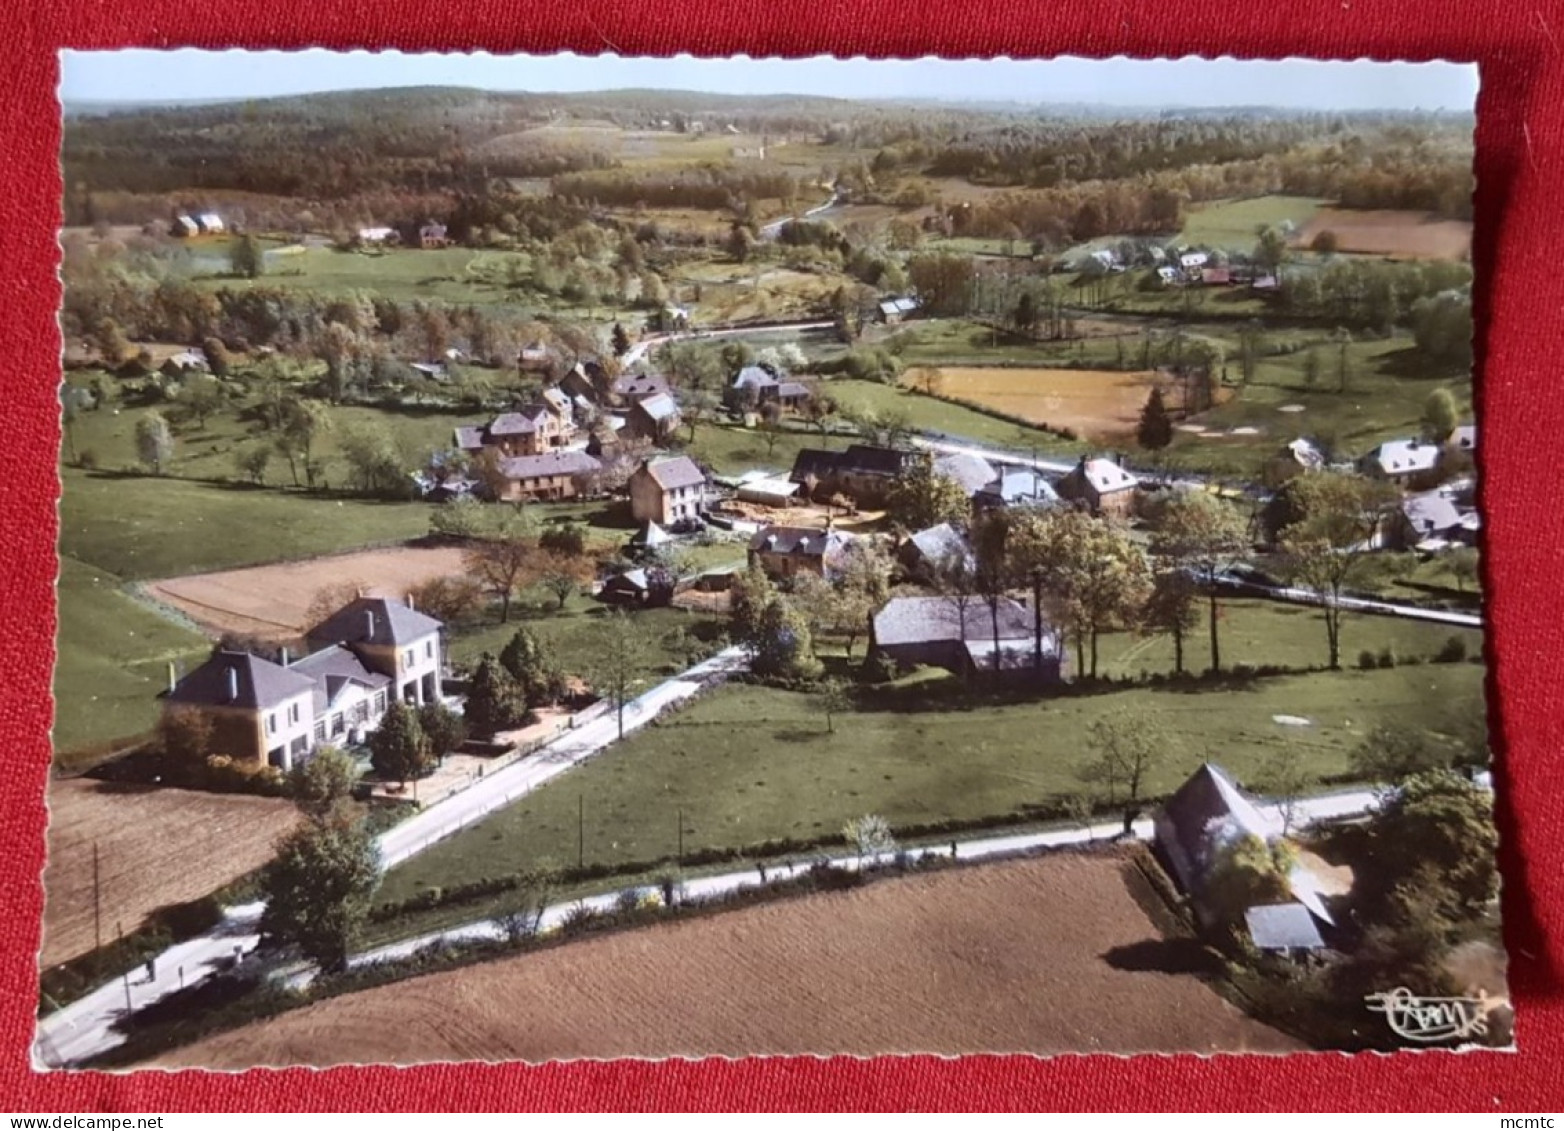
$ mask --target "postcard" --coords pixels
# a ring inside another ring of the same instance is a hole
[[[1360,61],[714,59],[130,50],[63,54],[60,574],[53,766],[36,1066],[115,1069],[820,1054],[1389,1052],[1511,1047],[1488,746],[1472,325],[1474,66]]]

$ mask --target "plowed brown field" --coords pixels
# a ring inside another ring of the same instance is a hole
[[[1191,974],[1164,972],[1180,967],[1127,887],[1145,882],[1114,855],[1055,855],[878,882],[852,891],[816,895],[573,943],[530,955],[423,977],[325,1002],[171,1052],[159,1064],[236,1069],[250,1066],[639,1056],[913,1052],[1228,1051],[1288,1052],[1298,1044],[1243,1014]]]
[[[151,596],[179,609],[208,630],[287,638],[305,628],[306,614],[319,591],[346,583],[356,584],[372,595],[402,599],[410,589],[435,578],[464,573],[461,548],[402,546],[148,582],[146,588]]]
[[[101,922],[106,942],[112,941],[118,926],[130,933],[157,907],[198,898],[263,865],[272,855],[276,842],[299,818],[293,802],[278,798],[228,796],[194,791],[107,783],[84,778],[52,781],[49,786],[48,860],[44,876],[46,895],[42,965],[46,968],[92,950],[95,944],[93,877],[93,847],[98,845]]]
[[[941,384],[939,395],[1005,412],[1038,424],[1070,428],[1087,437],[1100,439],[1132,432],[1155,379],[1150,373],[1097,370],[1012,367],[940,367]]]
[[[1308,249],[1319,232],[1330,230],[1337,238],[1337,247],[1340,252],[1384,255],[1393,257],[1461,260],[1469,256],[1473,228],[1471,222],[1439,219],[1427,213],[1387,210],[1358,210],[1322,208],[1295,235],[1291,246]]]

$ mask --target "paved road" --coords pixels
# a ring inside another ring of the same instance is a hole
[[[170,948],[156,958],[153,977],[141,966],[124,979],[116,979],[40,1021],[34,1048],[34,1061],[40,1068],[76,1064],[122,1044],[124,1038],[111,1027],[126,1011],[128,993],[130,1011],[138,1010],[186,986],[194,985],[259,946],[258,924],[264,905],[258,902],[226,909],[224,919],[212,932]],[[609,709],[560,736],[533,755],[514,762],[391,829],[378,840],[385,868],[392,867],[531,791],[618,740],[616,714]],[[624,728],[627,733],[644,726],[662,711],[744,668],[743,650],[732,647],[654,687],[625,706]]]
[[[651,350],[665,343],[684,340],[710,340],[773,333],[790,333],[807,330],[831,329],[836,324],[832,321],[815,319],[747,326],[734,326],[666,332],[643,337],[619,358],[622,367],[627,370],[644,359]]]
[[[905,850],[911,855],[926,858],[950,858],[954,846],[956,859],[975,861],[1110,839],[1122,834],[1122,822],[1110,822],[1087,827],[990,837],[963,839]],[[804,861],[767,867],[764,880],[757,867],[687,880],[680,887],[679,898],[686,902],[708,900],[730,895],[742,889],[793,878],[821,862],[850,871],[890,858],[870,856],[860,860],[855,854],[822,854]],[[506,935],[502,925],[491,919],[452,927],[374,949],[353,957],[349,965],[356,967],[409,956],[432,945],[502,940]],[[1295,808],[1293,823],[1296,828],[1324,820],[1358,816],[1374,809],[1378,801],[1371,791],[1344,791],[1303,799]],[[658,887],[643,884],[585,899],[566,901],[547,907],[540,921],[541,931],[557,927],[577,908],[610,911],[626,893],[661,902],[662,896]],[[1141,840],[1152,839],[1152,821],[1144,819],[1134,822],[1130,835]],[[1258,810],[1281,826],[1277,804],[1259,804]],[[308,984],[312,974],[303,971],[289,981],[297,988]]]
[[[817,218],[837,206],[839,202],[838,194],[833,192],[830,198],[822,204],[807,210],[799,217],[787,217],[762,226],[759,230],[760,238],[768,240],[777,238],[782,228],[795,219],[806,220]]]

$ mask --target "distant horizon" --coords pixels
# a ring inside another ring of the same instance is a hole
[[[744,97],[819,97],[865,102],[926,102],[1017,106],[1074,105],[1129,110],[1269,109],[1298,112],[1393,112],[1472,113],[1479,79],[1476,64],[1282,59],[1091,59],[1069,56],[1046,59],[839,59],[825,55],[802,59],[659,57],[457,54],[308,50],[298,52],[180,50],[60,51],[62,105],[142,107],[204,104],[395,89],[454,88],[501,94],[608,94],[638,91]],[[330,81],[312,77],[318,66],[332,68]]]

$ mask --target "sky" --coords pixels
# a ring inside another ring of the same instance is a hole
[[[598,57],[405,54],[395,52],[135,50],[104,52],[62,51],[60,96],[65,103],[198,101],[254,98],[321,91],[440,85],[504,91],[574,92],[632,88],[693,90],[727,94],[810,94],[849,98],[946,100],[971,102],[1080,103],[1143,108],[1254,105],[1331,111],[1386,109],[1471,111],[1479,81],[1475,64],[1349,61],[1200,59],[1156,60],[1058,58],[1049,60],[842,60],[826,57],[799,59]]]

